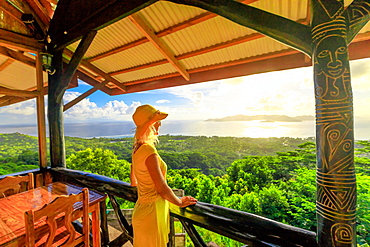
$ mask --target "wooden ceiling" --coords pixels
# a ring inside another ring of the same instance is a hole
[[[311,65],[311,59],[304,54],[267,37],[255,31],[198,8],[161,1],[149,1],[139,0],[131,1],[95,0],[93,9],[89,0],[72,1],[42,0],[0,0],[0,107],[32,98],[37,94],[36,54],[45,50],[46,46],[64,50],[64,59],[67,64],[77,47],[82,36],[92,30],[98,30],[97,34],[87,51],[70,86],[78,87],[77,78],[94,87],[65,108],[69,108],[98,89],[109,95],[116,95],[229,78]],[[310,8],[308,0],[244,0],[240,2],[274,13],[294,21],[309,25]],[[350,60],[370,57],[370,25],[367,24],[349,47]],[[31,15],[35,21],[31,26],[25,19]],[[47,88],[47,75],[44,71],[42,79]],[[352,1],[345,1],[347,5]]]

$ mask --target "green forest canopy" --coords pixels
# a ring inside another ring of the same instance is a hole
[[[315,176],[316,156],[314,139],[288,138],[257,138],[186,136],[171,136],[167,135],[159,137],[158,152],[168,165],[169,169],[167,180],[171,187],[183,189],[187,195],[192,195],[201,201],[251,213],[259,215],[281,222],[309,230],[316,231],[315,193],[316,191]],[[85,171],[107,176],[129,182],[129,171],[130,167],[132,138],[111,139],[107,138],[97,138],[87,139],[66,137],[67,168]],[[8,174],[31,169],[38,168],[37,138],[15,133],[13,134],[0,134],[0,174]],[[370,141],[357,141],[355,163],[357,174],[358,204],[357,208],[358,224],[358,244],[366,247],[370,240]],[[235,241],[219,236],[216,242],[222,246],[238,246]],[[201,230],[203,236],[209,240],[215,241],[215,234],[208,233]],[[130,208],[134,204],[120,199],[121,208]]]

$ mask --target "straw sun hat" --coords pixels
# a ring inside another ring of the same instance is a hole
[[[158,110],[152,106],[150,105],[144,105],[137,107],[132,117],[134,122],[136,126],[136,131],[135,138],[139,138],[143,135],[150,125],[158,121],[165,119],[168,115],[168,113],[165,113]]]

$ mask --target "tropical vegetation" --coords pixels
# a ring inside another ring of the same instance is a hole
[[[187,195],[192,195],[200,201],[260,215],[284,223],[316,232],[315,195],[316,188],[315,181],[316,151],[313,138],[302,139],[298,138],[258,138],[170,136],[160,136],[160,141],[157,147],[159,153],[168,165],[169,169],[167,176],[168,184],[173,188],[183,189]],[[99,138],[87,139],[66,137],[67,168],[86,171],[107,176],[129,182],[129,171],[130,167],[132,138],[113,139],[107,138]],[[366,247],[370,242],[370,141],[356,141],[355,165],[357,174],[357,231],[358,245]],[[7,174],[38,167],[37,138],[16,133],[12,134],[0,134],[0,174]],[[222,246],[240,246],[241,244],[203,229],[198,229],[206,241],[212,241]],[[122,207],[127,208],[133,207],[133,203],[121,200]]]

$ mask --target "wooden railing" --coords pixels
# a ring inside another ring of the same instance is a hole
[[[198,204],[184,208],[180,208],[171,204],[170,209],[171,216],[178,218],[193,242],[195,246],[207,247],[194,226],[198,226],[243,243],[251,247],[273,246],[290,247],[313,247],[318,246],[316,240],[316,233],[303,229],[281,223],[256,215],[219,206],[200,202],[196,203]],[[60,168],[56,169],[48,169],[52,176],[54,181],[66,181],[79,184],[89,188],[94,189],[109,195],[110,201],[118,217],[123,233],[120,237],[120,241],[125,241],[132,240],[132,226],[127,221],[119,209],[116,197],[122,198],[135,203],[137,196],[136,188],[125,182],[103,176],[85,172]],[[105,245],[113,246],[116,244],[108,243],[107,236],[103,237],[103,241]],[[102,230],[106,232],[107,228]]]

